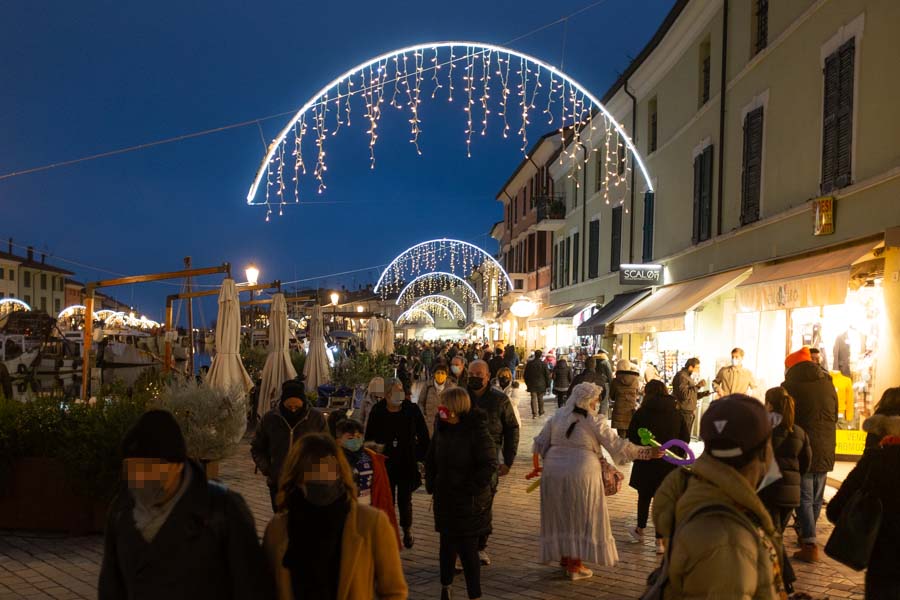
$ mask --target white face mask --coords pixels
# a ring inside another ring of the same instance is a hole
[[[783,420],[783,415],[775,412],[768,413],[770,423],[773,429],[777,428],[782,422]]]
[[[757,488],[757,492],[758,492],[779,480],[783,477],[777,462],[774,457],[769,463],[767,471],[760,482]]]
[[[738,358],[733,358],[731,362],[732,366],[736,367],[740,367],[742,364],[742,360]]]

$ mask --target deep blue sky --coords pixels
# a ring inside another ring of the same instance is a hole
[[[468,0],[434,3],[392,2],[219,2],[158,1],[20,2],[6,4],[0,30],[0,174],[294,110],[338,73],[383,52],[409,44],[446,39],[466,39],[501,44],[591,4],[590,0]],[[247,207],[243,199],[264,151],[257,128],[253,126],[0,181],[0,239],[11,237],[57,256],[119,273],[135,274],[180,268],[182,256],[192,255],[197,266],[230,261],[239,269],[253,259],[265,278],[297,279],[381,265],[411,244],[436,237],[457,237],[496,250],[486,231],[503,216],[495,195],[522,157],[517,139],[504,141],[498,133],[474,140],[472,160],[465,157],[464,114],[457,108],[426,108],[420,158],[407,142],[406,117],[383,118],[376,171],[369,171],[363,126],[329,149],[329,187],[320,204],[289,208],[284,217],[264,223],[264,209]],[[600,97],[651,37],[674,0],[609,0],[568,21],[563,69]],[[509,45],[558,66],[563,56],[563,25],[557,25]],[[124,301],[136,301],[148,315],[158,317],[170,286],[156,285],[110,290]],[[320,283],[354,286],[378,278],[376,269]],[[81,280],[95,280],[108,274],[56,261],[73,269]],[[270,139],[288,120],[284,117],[263,122],[265,136]]]

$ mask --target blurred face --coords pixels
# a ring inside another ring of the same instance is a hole
[[[324,458],[317,463],[311,465],[310,469],[304,472],[304,482],[301,486],[306,486],[307,483],[316,483],[314,482],[329,483],[339,480],[339,471],[336,457],[330,456]]]
[[[489,368],[485,365],[481,363],[476,363],[471,365],[468,372],[469,378],[469,384],[472,389],[480,390],[487,386],[488,380],[490,375]],[[474,386],[473,379],[481,383],[481,385],[476,387]]]
[[[283,404],[286,409],[292,412],[296,412],[301,409],[304,403],[302,399],[296,397],[292,397],[285,400]]]
[[[158,459],[128,458],[123,461],[123,469],[128,487],[136,501],[146,506],[155,506],[163,503],[173,496],[179,487],[184,466],[184,463],[172,463]]]
[[[442,385],[447,381],[448,375],[446,371],[437,371],[434,375],[434,379],[437,385]]]

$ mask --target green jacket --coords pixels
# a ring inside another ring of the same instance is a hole
[[[785,598],[778,590],[783,587],[776,580],[776,564],[783,551],[780,536],[774,529],[771,518],[749,482],[734,469],[705,454],[693,464],[692,475],[681,469],[673,472],[664,480],[655,497],[653,518],[657,533],[668,539],[675,532],[669,566],[669,581],[665,595],[666,600],[765,600]],[[723,507],[692,517],[697,511],[708,507]],[[754,515],[752,520],[746,513]]]

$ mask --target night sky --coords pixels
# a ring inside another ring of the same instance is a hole
[[[495,195],[522,158],[519,139],[503,140],[497,127],[473,140],[472,159],[466,157],[462,107],[429,100],[422,107],[421,158],[409,143],[407,116],[387,113],[381,122],[375,171],[369,170],[366,134],[361,120],[328,148],[328,189],[322,196],[305,195],[312,204],[288,207],[284,216],[265,223],[265,208],[246,206],[245,196],[264,152],[258,128],[253,125],[126,154],[0,180],[0,239],[31,245],[86,282],[119,273],[132,274],[179,269],[183,256],[192,256],[196,267],[232,262],[241,280],[245,264],[255,261],[263,279],[301,280],[356,269],[357,273],[296,284],[303,287],[355,286],[376,280],[379,268],[411,244],[438,237],[457,237],[496,251],[487,231],[503,214]],[[347,69],[381,53],[415,43],[457,38],[503,44],[591,4],[590,0],[410,2],[220,2],[7,2],[0,30],[0,175],[7,173],[296,110],[323,85]],[[599,97],[649,40],[674,0],[607,0],[562,24],[557,24],[508,45],[559,66]],[[174,285],[149,284],[108,290],[123,301],[136,303],[149,317],[160,319],[165,298]],[[267,141],[290,119],[283,116],[261,122]],[[544,131],[536,124],[528,134],[535,141]],[[207,322],[214,318],[212,301],[205,308]]]

